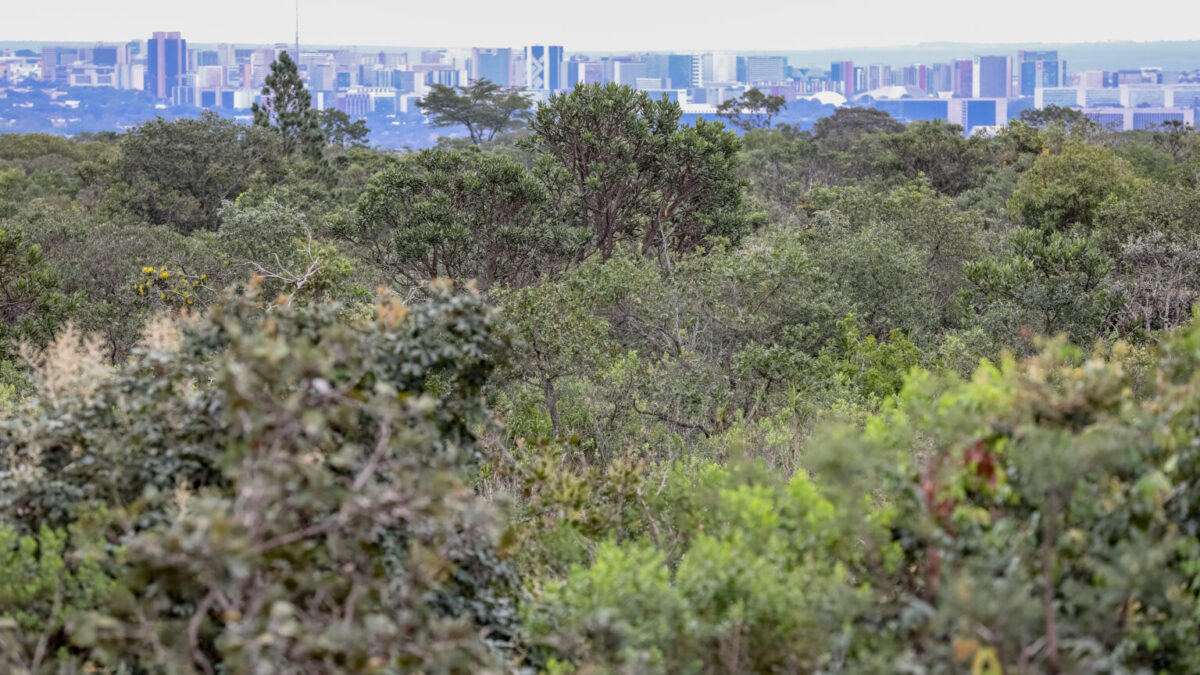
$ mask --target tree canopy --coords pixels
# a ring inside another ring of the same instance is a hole
[[[880,111],[845,107],[810,128],[774,122],[768,100],[741,101],[730,121],[686,120],[679,104],[618,85],[580,85],[538,104],[519,134],[504,134],[529,100],[486,83],[435,91],[428,115],[445,129],[462,124],[434,108],[471,115],[472,136],[401,154],[365,146],[363,120],[310,108],[293,62],[281,55],[269,85],[257,125],[215,117],[150,121],[118,133],[69,138],[0,134],[0,671],[34,675],[76,673],[1200,673],[1200,576],[1200,316],[1200,140],[1184,124],[1122,133],[1087,124],[1072,111],[1045,109],[985,136],[939,121],[902,124]]]

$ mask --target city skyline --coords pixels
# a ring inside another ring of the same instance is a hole
[[[842,5],[776,7],[769,12],[732,12],[715,3],[690,4],[687,12],[659,3],[611,0],[602,6],[583,8],[585,17],[548,0],[524,0],[504,4],[467,0],[456,4],[453,13],[441,5],[383,6],[364,0],[320,4],[307,0],[300,5],[301,42],[316,45],[494,45],[546,43],[571,44],[577,51],[639,49],[679,50],[716,49],[736,51],[894,47],[944,41],[983,43],[1056,43],[1121,41],[1145,42],[1187,40],[1196,37],[1193,27],[1200,16],[1200,5],[1180,3],[1152,14],[1124,13],[1119,22],[1084,1],[1044,3],[1027,0],[1013,0],[1001,6],[968,11],[952,0],[935,0],[918,13],[905,5],[877,0],[862,0],[851,13]],[[294,3],[290,0],[251,4],[217,0],[203,4],[169,5],[141,0],[102,4],[70,0],[52,4],[25,3],[7,10],[0,40],[59,41],[116,41],[162,29],[186,31],[194,42],[293,42],[295,28]]]

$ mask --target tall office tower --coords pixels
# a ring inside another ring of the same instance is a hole
[[[1033,96],[1037,87],[1046,87],[1053,88],[1066,86],[1066,62],[1059,60],[1057,51],[1018,51],[1017,57],[1019,72],[1019,92],[1021,96]]]
[[[969,98],[974,95],[973,88],[973,62],[969,60],[956,60],[952,62],[952,93],[953,97]]]
[[[917,64],[910,66],[904,67],[902,73],[902,80],[901,84],[919,89],[926,92],[931,91],[931,84],[928,70],[925,65]]]
[[[171,98],[173,89],[183,85],[182,79],[185,71],[187,51],[185,41],[179,32],[155,32],[148,42],[146,82],[145,90],[158,99]]]
[[[603,84],[605,75],[604,70],[604,63],[596,61],[572,61],[570,64],[570,71],[567,85],[572,88],[577,84],[591,85],[596,84]]]
[[[91,63],[100,66],[113,66],[117,65],[119,48],[115,46],[98,45],[91,50]]]
[[[227,68],[236,65],[236,51],[232,45],[225,43],[221,43],[216,46],[216,51],[218,55],[218,65]]]
[[[703,79],[705,83],[732,83],[737,81],[737,56],[727,52],[714,52],[703,55],[704,73]]]
[[[830,79],[835,91],[839,92],[848,97],[855,93],[855,68],[852,61],[847,61],[843,62],[832,62],[830,70]]]
[[[675,89],[685,89],[692,86],[695,72],[695,63],[699,58],[690,54],[672,54],[667,56],[667,70],[666,77],[670,80],[669,87]],[[664,76],[654,68],[648,67],[647,77],[655,78]]]
[[[704,82],[704,77],[703,58],[701,54],[693,54],[691,57],[691,71],[689,84],[690,88],[699,88],[703,86]]]
[[[972,97],[977,98],[1008,98],[1011,92],[1012,82],[1012,56],[975,56],[972,61]]]
[[[472,50],[470,79],[474,81],[484,79],[507,88],[511,83],[510,74],[512,59],[511,48],[475,48]]]
[[[43,47],[41,55],[41,79],[44,81],[54,81],[56,77],[58,62],[58,47]]]
[[[525,69],[524,84],[527,89],[541,91],[557,91],[564,87],[563,74],[563,46],[535,45],[525,47]]]
[[[890,86],[892,82],[891,70],[890,66],[882,64],[873,64],[867,67],[867,90],[873,90],[882,87]]]
[[[786,58],[782,57],[760,56],[746,56],[744,63],[746,83],[778,83],[785,79]]]
[[[952,92],[953,88],[953,70],[951,65],[946,63],[938,63],[932,65],[929,69],[929,78],[930,92],[935,94],[943,92]]]

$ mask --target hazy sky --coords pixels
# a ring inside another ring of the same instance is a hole
[[[936,41],[987,43],[1200,39],[1200,3],[1190,0],[1157,0],[1143,4],[1108,0],[790,0],[661,2],[657,0],[461,0],[446,1],[300,0],[302,43],[327,45],[510,46],[546,42],[564,45],[567,50],[686,49],[795,50],[902,45]],[[153,30],[180,30],[190,42],[289,43],[294,33],[293,0],[31,0],[10,3],[0,14],[0,40],[116,41],[147,37]]]

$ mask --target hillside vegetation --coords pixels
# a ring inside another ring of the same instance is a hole
[[[262,113],[249,127],[211,115],[87,137],[0,134],[0,671],[16,673],[1025,673],[1200,673],[1200,320],[1200,136],[1189,126],[1113,134],[1064,109],[1030,112],[993,137],[970,137],[945,122],[899,123],[877,110],[842,108],[807,133],[764,117],[682,125],[679,106],[613,85],[579,87],[534,110],[525,123],[476,146],[460,140],[401,155],[364,148],[346,119]]]

